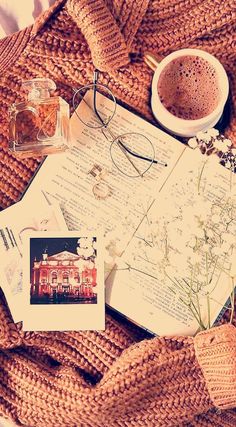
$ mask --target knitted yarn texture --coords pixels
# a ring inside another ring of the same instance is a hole
[[[102,332],[87,332],[23,333],[20,326],[13,323],[2,293],[0,299],[0,414],[13,419],[21,425],[31,427],[136,427],[140,426],[155,427],[163,426],[190,427],[232,427],[236,425],[236,383],[235,379],[236,341],[235,326],[223,325],[206,333],[199,334],[196,338],[174,337],[151,338],[126,321],[106,315],[106,330]],[[8,107],[14,102],[24,100],[21,88],[22,81],[36,77],[49,77],[56,82],[59,94],[71,104],[72,89],[91,82],[95,65],[101,70],[101,83],[106,84],[120,101],[148,119],[153,120],[149,104],[152,73],[142,59],[142,53],[147,50],[163,56],[179,48],[194,47],[204,49],[218,57],[225,67],[230,80],[231,96],[231,120],[226,132],[236,145],[236,117],[235,113],[236,97],[235,2],[231,0],[146,0],[59,0],[29,28],[0,41],[0,204],[4,208],[18,200],[39,163],[39,159],[18,160],[7,151],[8,137]]]
[[[2,296],[0,310],[0,414],[13,419],[20,425],[34,427],[56,426],[67,427],[136,427],[140,426],[157,427],[165,426],[188,427],[210,426],[215,427],[232,427],[236,425],[236,413],[233,409],[221,410],[234,407],[236,402],[236,385],[234,381],[236,369],[235,359],[236,327],[226,324],[197,335],[195,339],[183,337],[167,337],[147,339],[127,324],[118,322],[107,315],[105,332],[86,332],[24,333],[12,323]]]
[[[20,87],[23,80],[45,76],[51,78],[56,82],[59,94],[71,104],[72,94],[71,86],[78,87],[91,82],[95,65],[102,71],[100,81],[108,86],[119,100],[148,119],[153,120],[150,108],[150,88],[152,73],[142,59],[142,52],[150,51],[163,57],[172,51],[187,47],[204,49],[217,57],[223,64],[229,76],[231,92],[231,120],[226,132],[236,146],[236,118],[235,109],[236,101],[235,4],[234,0],[146,0],[58,0],[48,11],[38,18],[34,26],[4,39],[0,41],[0,99],[1,103],[0,116],[0,206],[7,207],[18,199],[38,165],[37,159],[17,160],[7,151],[9,122],[8,111],[9,104],[25,99]]]

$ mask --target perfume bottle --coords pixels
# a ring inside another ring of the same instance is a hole
[[[63,151],[68,148],[69,136],[69,106],[65,100],[58,96],[51,96],[52,91],[55,91],[56,87],[54,81],[46,78],[37,78],[23,82],[22,86],[28,93],[28,99],[24,102],[17,103],[12,105],[9,110],[10,117],[9,140],[9,149],[18,157],[42,156]]]

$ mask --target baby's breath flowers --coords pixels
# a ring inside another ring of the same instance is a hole
[[[124,249],[121,240],[118,235],[117,233],[109,232],[107,232],[105,236],[105,261],[104,259],[105,265],[105,272],[110,272],[113,267],[114,267],[116,260],[117,257],[120,257]]]
[[[236,217],[236,201],[232,196],[228,194],[216,203],[210,203],[205,200],[203,195],[198,195],[198,202],[192,207],[186,208],[175,222],[175,229],[180,229],[182,223],[191,232],[173,235],[172,224],[166,224],[167,232],[159,231],[159,240],[156,244],[161,251],[163,257],[157,259],[158,269],[163,271],[164,275],[167,279],[166,283],[168,287],[190,311],[193,316],[197,321],[201,329],[205,329],[210,328],[212,323],[211,312],[211,304],[214,302],[224,305],[225,301],[214,301],[214,292],[220,280],[222,273],[232,283],[231,304],[231,322],[233,317],[234,297],[234,284],[236,280],[236,239],[234,234]],[[202,318],[203,306],[207,306],[207,319]],[[178,251],[173,251],[172,242],[178,240]],[[170,237],[168,245],[168,250],[166,250],[165,240],[166,236],[168,237],[168,232]],[[181,265],[181,275],[179,275],[179,269],[175,267]],[[183,255],[185,260],[185,265],[183,262]]]
[[[212,128],[204,132],[202,131],[197,133],[196,136],[189,139],[188,142],[189,147],[193,149],[199,148],[203,154],[209,155],[212,154],[216,154],[220,159],[220,163],[224,166],[229,169],[236,173],[236,148],[233,147],[231,140],[227,138],[223,135],[219,133],[217,129]]]
[[[201,329],[206,329],[211,327],[215,310],[215,306],[227,308],[231,311],[231,322],[234,314],[234,288],[236,280],[236,238],[235,234],[236,224],[236,191],[233,185],[232,172],[230,175],[229,190],[216,199],[204,195],[205,181],[204,175],[206,165],[214,167],[214,163],[219,163],[219,158],[232,150],[231,141],[225,138],[215,129],[211,129],[207,132],[200,132],[196,137],[189,140],[189,145],[194,149],[199,147],[202,153],[207,155],[199,174],[193,204],[189,203],[176,211],[175,216],[170,212],[170,219],[166,214],[162,221],[158,218],[155,224],[150,221],[151,238],[148,243],[156,248],[156,263],[158,274],[162,271],[165,285],[188,310],[198,323]],[[219,298],[218,285],[221,281],[223,275],[226,289],[231,290],[230,305],[224,306],[225,302]],[[233,173],[234,167],[228,167]],[[207,312],[207,316],[202,314]]]
[[[186,206],[175,221],[175,229],[181,229],[181,224],[185,223],[185,229],[192,230],[186,234],[183,230],[181,237],[177,233],[175,238],[167,221],[162,227],[163,231],[159,230],[159,240],[163,257],[159,261],[159,268],[163,270],[169,287],[172,291],[190,311],[202,330],[210,327],[212,323],[211,314],[211,303],[216,302],[220,305],[222,301],[214,301],[214,292],[223,273],[232,283],[231,291],[231,322],[233,317],[234,303],[234,290],[236,278],[236,238],[235,233],[236,211],[236,191],[232,184],[232,175],[229,184],[229,191],[220,199],[215,202],[206,200],[201,182],[204,174],[204,169],[207,162],[221,161],[231,172],[235,172],[236,166],[235,154],[236,150],[232,148],[232,143],[215,129],[210,129],[206,132],[200,132],[193,138],[189,138],[188,145],[193,149],[199,148],[201,152],[207,156],[199,175],[198,184],[198,190],[194,206]],[[173,239],[177,241],[179,251],[172,253],[171,242],[168,237],[168,231]],[[204,298],[207,309],[207,319],[202,318],[202,303]],[[178,261],[178,255],[181,263],[183,276],[176,275]],[[186,262],[183,264],[183,253]]]

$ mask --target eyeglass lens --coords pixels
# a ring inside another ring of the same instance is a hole
[[[121,136],[117,136],[107,127],[114,116],[116,111],[116,100],[113,94],[105,85],[94,83],[83,87],[75,92],[73,98],[73,106],[79,119],[83,123],[90,128],[101,129],[107,140],[111,143],[110,148],[110,152],[112,161],[119,171],[130,177],[136,177],[143,176],[149,170],[153,163],[159,163],[154,158],[155,154],[153,145],[149,139],[144,135],[136,133],[128,133]],[[106,98],[112,101],[107,105]],[[75,110],[80,105],[79,113]],[[101,97],[100,92],[106,97]]]

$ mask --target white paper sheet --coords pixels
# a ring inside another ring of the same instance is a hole
[[[0,255],[1,259],[0,272],[0,280],[1,286],[6,296],[11,313],[15,322],[22,321],[22,298],[22,242],[25,233],[35,230],[54,230],[67,229],[63,216],[58,206],[49,206],[47,201],[41,190],[34,199],[34,202],[23,200],[5,210],[0,213]]]

